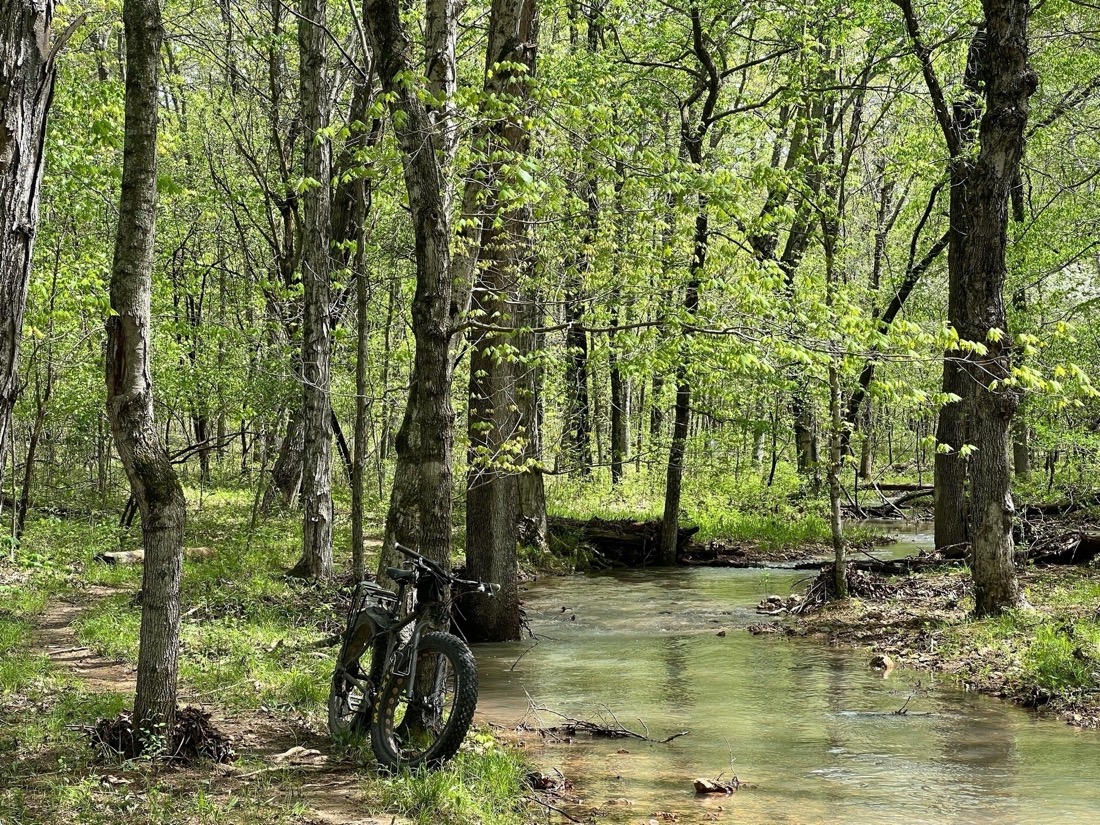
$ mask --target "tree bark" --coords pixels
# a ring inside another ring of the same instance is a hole
[[[388,94],[395,134],[400,149],[415,238],[416,286],[412,307],[415,348],[409,405],[403,425],[405,454],[416,469],[416,499],[419,523],[417,550],[446,568],[450,567],[454,414],[451,404],[452,362],[450,356],[453,287],[451,266],[449,213],[446,208],[446,184],[436,152],[440,145],[430,117],[415,88],[401,78],[413,72],[410,39],[401,21],[401,6],[394,0],[365,0],[364,16],[383,88]],[[400,501],[396,482],[390,513]],[[399,475],[402,448],[399,442]]]
[[[285,431],[275,463],[272,469],[270,481],[264,492],[262,508],[266,513],[273,508],[277,499],[282,507],[289,508],[295,506],[302,483],[304,436],[303,432],[304,422],[301,408],[296,404],[290,410]]]
[[[6,0],[0,12],[0,206],[0,456],[6,456],[12,413],[19,390],[18,361],[27,289],[35,241],[44,158],[46,124],[56,75],[50,41],[55,2],[51,0]],[[4,462],[0,461],[0,481],[3,477]]]
[[[934,505],[934,540],[936,550],[949,557],[962,558],[968,547],[968,531],[966,479],[967,473],[966,459],[960,451],[968,439],[968,381],[964,372],[953,356],[949,353],[944,360],[942,391],[959,399],[945,404],[939,411],[936,432],[937,449],[934,459],[935,498]],[[948,321],[961,335],[962,319],[963,283],[960,274],[967,218],[962,209],[962,193],[966,183],[966,175],[960,161],[954,161],[951,174],[950,243],[948,254]]]
[[[587,248],[593,242],[595,233],[593,222],[597,219],[598,211],[594,193],[589,193],[588,230],[583,241],[584,250],[578,257],[565,300],[566,320],[568,324],[565,334],[566,361],[565,370],[566,404],[564,442],[564,451],[567,457],[567,466],[585,476],[591,472],[591,409],[588,384],[589,380],[588,335],[584,325],[583,282],[590,264]]]
[[[125,133],[121,197],[110,292],[111,315],[107,320],[106,374],[107,407],[117,448],[141,513],[145,562],[134,719],[143,743],[171,734],[176,706],[180,610],[179,605],[185,513],[184,494],[155,425],[150,364],[152,271],[155,235],[159,56],[162,33],[159,0],[125,0],[123,10],[126,45]]]
[[[666,482],[659,548],[661,563],[668,566],[675,565],[686,445],[689,430],[691,409],[691,392],[686,355],[682,348],[676,372],[676,390],[672,439],[666,473]],[[705,38],[699,7],[692,5],[689,12],[692,29],[692,49],[700,69],[695,96],[703,101],[697,120],[693,121],[691,107],[681,107],[681,157],[697,169],[702,169],[704,140],[711,125],[721,87],[721,80]],[[699,307],[699,294],[709,246],[709,222],[707,194],[699,191],[696,195],[695,225],[693,236],[693,248],[683,306],[686,317],[693,323]]]
[[[355,379],[355,417],[353,435],[353,451],[351,489],[351,536],[353,573],[357,582],[365,575],[364,503],[368,424],[367,381],[367,361],[369,354],[368,300],[366,274],[364,265],[365,239],[364,232],[360,223],[355,259],[357,339],[356,344]],[[364,191],[367,183],[362,179],[358,183]],[[365,205],[366,195],[363,191],[361,200]]]
[[[471,641],[506,641],[520,638],[520,624],[516,549],[519,538],[519,470],[512,455],[519,424],[517,397],[517,368],[524,368],[502,350],[515,343],[513,333],[475,328],[471,334],[466,527],[467,539],[467,571],[475,577],[502,585],[497,598],[476,598],[467,611],[470,620],[463,624]],[[527,106],[528,79],[534,75],[537,43],[537,13],[534,0],[495,0],[491,5],[484,91],[498,100],[511,100],[518,112],[494,122],[486,135],[487,156],[508,155],[517,163],[528,152],[529,138],[521,119]],[[530,207],[514,207],[494,220],[502,208],[495,195],[502,183],[500,165],[494,162],[486,211],[489,218],[481,235],[481,266],[473,292],[472,315],[489,325],[513,330],[516,320],[512,306],[520,303],[520,278],[527,272],[533,259]],[[500,68],[504,64],[522,65],[526,71]]]
[[[302,483],[303,524],[302,555],[293,571],[311,578],[324,578],[333,575],[332,540],[332,425],[330,417],[330,314],[331,176],[331,146],[321,135],[328,122],[326,63],[326,0],[302,0],[297,34],[300,54],[300,92],[304,146],[303,172],[312,182],[303,194],[304,226],[301,264],[303,289],[302,359],[303,460]]]
[[[966,175],[966,187],[959,194],[966,225],[953,228],[960,242],[959,271],[964,296],[962,338],[986,344],[986,353],[972,353],[964,362],[972,401],[971,436],[976,450],[970,461],[970,531],[976,614],[989,616],[1026,603],[1015,574],[1012,528],[1013,514],[1009,455],[1012,421],[1019,402],[1016,392],[1004,383],[1011,377],[1011,348],[1004,297],[1009,200],[1023,156],[1030,97],[1038,85],[1038,76],[1028,61],[1028,17],[1030,9],[1027,0],[983,0],[986,22],[984,69],[986,109],[978,131],[979,151],[976,158],[959,161]]]

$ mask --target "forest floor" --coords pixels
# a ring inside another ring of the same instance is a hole
[[[115,716],[133,701],[140,606],[141,565],[108,566],[92,560],[97,553],[133,549],[141,532],[121,534],[112,524],[46,518],[31,520],[21,551],[0,557],[0,751],[9,757],[0,761],[0,825],[44,825],[62,821],[114,824],[260,822],[276,825],[451,823],[455,825],[521,825],[535,815],[524,805],[526,768],[517,752],[501,746],[485,728],[474,729],[459,756],[442,771],[387,776],[377,770],[368,745],[341,746],[332,742],[325,729],[324,708],[334,653],[317,642],[338,630],[348,599],[340,581],[318,586],[285,577],[295,558],[296,515],[273,517],[249,536],[242,528],[241,503],[208,497],[201,511],[190,515],[189,542],[212,547],[185,560],[181,637],[180,702],[211,712],[213,724],[231,739],[237,758],[228,766],[204,762],[181,767],[153,757],[122,762],[96,752],[89,743],[92,725]]]
[[[1023,568],[1018,575],[1031,607],[992,618],[976,619],[971,616],[973,601],[968,569],[959,567],[891,579],[860,572],[850,577],[853,598],[792,618],[783,626],[786,633],[819,638],[831,644],[869,649],[876,667],[903,667],[949,674],[965,689],[1004,698],[1083,728],[1100,729],[1100,610],[1100,567],[1053,566]]]

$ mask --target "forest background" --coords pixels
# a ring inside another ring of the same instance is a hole
[[[546,516],[661,518],[656,562],[675,563],[682,525],[700,526],[700,536],[784,547],[831,540],[843,554],[841,514],[885,484],[936,482],[937,549],[972,556],[979,613],[1018,605],[1020,592],[997,578],[1012,561],[1012,501],[1084,495],[1093,488],[1097,435],[1095,304],[1100,263],[1098,108],[1100,13],[1088,2],[781,3],[497,2],[458,4],[221,2],[165,3],[148,72],[155,92],[155,246],[150,246],[148,340],[151,424],[188,504],[189,533],[265,571],[290,567],[309,580],[376,566],[365,535],[379,536],[383,569],[396,540],[505,585],[504,599],[475,608],[473,638],[518,636],[517,546],[533,564],[555,544]],[[44,141],[24,157],[43,160],[32,262],[5,255],[4,397],[0,438],[12,568],[62,570],[139,541],[128,525],[151,514],[116,451],[105,374],[118,269],[129,58],[121,3],[46,4],[55,49],[42,51],[49,119]],[[993,257],[965,263],[967,240],[988,229]],[[13,43],[29,4],[15,3],[4,22]],[[79,523],[79,546],[55,539]],[[30,266],[24,314],[17,283]]]

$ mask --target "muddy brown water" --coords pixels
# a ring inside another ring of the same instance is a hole
[[[479,646],[480,714],[500,723],[518,722],[533,703],[578,718],[615,717],[626,727],[661,738],[686,729],[690,734],[666,744],[580,738],[570,744],[549,744],[532,752],[532,761],[543,771],[559,768],[574,781],[587,806],[605,806],[599,822],[647,822],[656,811],[674,812],[682,823],[712,821],[787,823],[1100,823],[1100,734],[1076,730],[992,698],[967,694],[945,677],[897,669],[884,678],[869,669],[867,652],[834,649],[815,641],[751,635],[744,627],[765,621],[753,608],[764,594],[797,591],[808,574],[789,570],[695,570],[631,571],[542,580],[526,587],[524,598],[538,642]],[[695,797],[692,779],[732,773],[754,786],[729,797]],[[904,555],[931,542],[920,527],[879,552],[886,557]],[[546,725],[560,721],[550,712],[537,714]]]

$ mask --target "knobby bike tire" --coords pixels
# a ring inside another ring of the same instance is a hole
[[[374,698],[349,679],[349,675],[376,687],[381,680],[383,663],[381,654],[376,651],[376,642],[366,641],[357,657],[354,651],[345,651],[353,657],[346,665],[343,660],[338,660],[331,680],[327,706],[328,712],[328,728],[333,738],[339,740],[365,735],[369,730],[373,710]]]
[[[390,674],[376,698],[371,734],[372,749],[379,764],[389,769],[426,767],[435,768],[450,759],[458,750],[472,722],[478,696],[478,677],[473,655],[465,643],[449,633],[431,632],[421,636],[417,661],[416,680],[422,687],[431,682],[433,690],[427,701],[411,706],[404,695],[408,676]],[[438,707],[438,714],[423,724],[415,718],[426,706]],[[419,689],[414,695],[414,700],[421,700]]]

